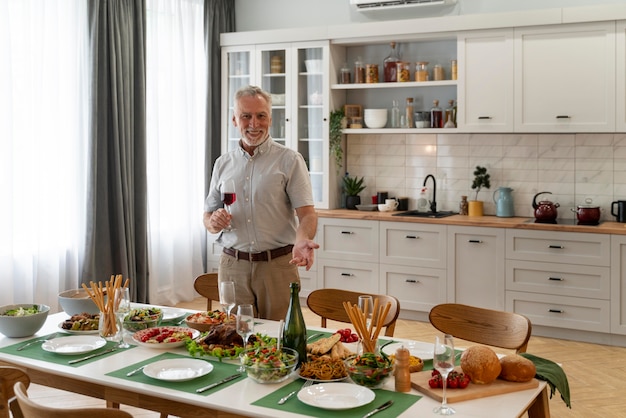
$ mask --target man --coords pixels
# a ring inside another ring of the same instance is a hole
[[[311,185],[308,170],[301,154],[275,142],[268,133],[272,123],[270,94],[255,86],[246,86],[236,92],[232,123],[239,129],[241,136],[238,148],[223,155],[216,160],[212,174],[210,190],[205,202],[204,224],[209,232],[220,235],[217,241],[224,249],[221,259],[218,273],[220,281],[231,280],[235,282],[237,304],[253,304],[259,317],[276,320],[284,319],[290,299],[289,282],[299,282],[298,266],[305,266],[308,271],[314,262],[314,250],[320,247],[313,240],[317,227],[317,215],[314,209]],[[222,206],[220,184],[225,178],[234,180],[236,192],[236,202],[230,206],[231,215]],[[226,230],[231,223],[233,230]]]

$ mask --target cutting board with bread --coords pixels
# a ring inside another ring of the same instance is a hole
[[[498,357],[494,351],[489,347],[477,345],[470,347],[462,353],[460,365],[455,368],[457,372],[466,374],[471,380],[470,384],[464,389],[447,389],[447,402],[451,403],[491,396],[536,388],[539,384],[538,380],[534,378],[536,371],[534,364],[529,360],[515,354]],[[432,377],[432,370],[412,374],[411,379],[412,387],[432,398],[442,402],[443,388],[430,388],[429,381]]]

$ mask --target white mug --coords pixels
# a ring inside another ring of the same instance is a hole
[[[388,208],[388,210],[392,211],[397,209],[398,205],[398,201],[394,199],[386,199],[385,202],[385,204]]]
[[[391,210],[391,208],[385,204],[378,204],[378,210],[381,212],[386,212]]]

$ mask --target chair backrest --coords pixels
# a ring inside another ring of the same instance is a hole
[[[207,311],[212,310],[212,300],[219,301],[219,296],[218,273],[207,273],[199,276],[195,279],[194,283],[194,287],[197,292],[202,296],[207,298]]]
[[[349,302],[354,305],[358,305],[358,297],[361,295],[371,295],[374,299],[378,298],[379,302],[379,306],[384,306],[390,301],[391,306],[387,315],[383,322],[385,329],[385,336],[393,336],[397,319],[400,311],[400,303],[397,298],[389,295],[381,295],[336,289],[325,288],[312,291],[307,298],[307,305],[310,310],[321,317],[321,326],[326,328],[328,319],[340,322],[349,323],[351,322],[349,317],[343,306],[343,302]]]
[[[53,408],[44,406],[37,403],[28,398],[26,388],[22,382],[17,382],[14,387],[14,391],[21,409],[25,418],[82,418],[86,417],[93,418],[132,418],[131,414],[125,411],[119,409],[109,408]]]
[[[14,418],[22,418],[23,416],[16,401],[11,398],[15,398],[14,387],[15,383],[22,382],[25,387],[30,386],[30,379],[25,371],[16,367],[8,366],[0,366],[0,418],[10,418],[10,411],[12,412]]]
[[[510,312],[494,310],[459,304],[450,303],[437,305],[430,310],[429,319],[432,325],[440,331],[461,339],[481,344],[514,350],[518,353],[526,352],[529,339],[531,335],[532,325],[529,319],[522,315]]]

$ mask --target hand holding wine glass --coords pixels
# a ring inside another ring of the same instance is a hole
[[[254,333],[254,315],[253,306],[249,304],[238,305],[236,317],[236,330],[238,334],[242,337],[243,341],[243,346],[245,350],[249,337]],[[243,372],[246,370],[243,364],[241,364],[238,371]]]
[[[114,301],[114,307],[116,319],[117,319],[119,340],[117,347],[122,348],[128,348],[131,346],[126,342],[124,340],[124,329],[123,327],[124,319],[131,310],[131,305],[129,293],[129,289],[125,287],[120,287],[115,290]]]
[[[443,387],[442,404],[432,411],[440,415],[451,415],[456,412],[453,408],[447,405],[446,391],[448,374],[455,368],[455,354],[453,338],[450,334],[445,334],[442,340],[438,335],[435,339],[433,361],[433,366],[441,375],[443,382]]]
[[[236,194],[234,181],[232,180],[225,180],[220,183],[220,188],[221,200],[224,205],[226,210],[231,217],[232,218],[230,207],[236,200]],[[232,219],[231,222],[223,231],[234,231],[235,229],[232,225]]]
[[[230,322],[231,318],[231,309],[235,306],[236,302],[235,295],[235,287],[233,281],[219,281],[219,289],[220,303],[223,309],[227,314],[226,322]]]

